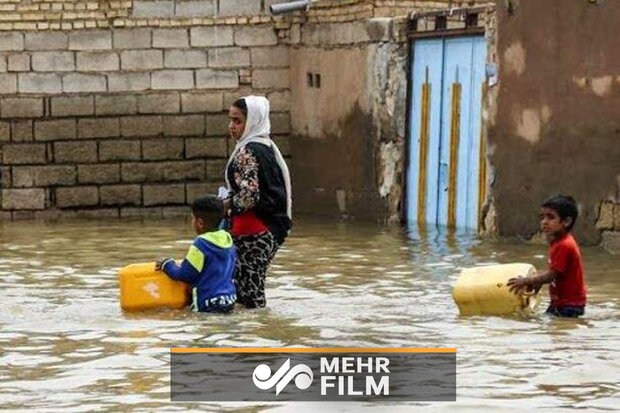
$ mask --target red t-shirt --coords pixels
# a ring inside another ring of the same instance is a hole
[[[554,282],[550,284],[549,290],[552,306],[585,306],[586,302],[586,285],[584,279],[583,264],[579,248],[573,236],[570,233],[562,238],[551,243],[548,258],[549,268],[558,274]]]

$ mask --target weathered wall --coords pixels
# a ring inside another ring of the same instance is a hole
[[[293,173],[296,191],[295,211],[314,214],[343,215],[393,221],[400,221],[405,151],[407,47],[406,34],[407,15],[412,12],[482,3],[482,1],[387,1],[349,0],[345,1],[321,1],[308,12],[306,20],[301,27],[301,43],[291,46],[291,104]],[[309,87],[307,80],[308,73],[321,74],[321,88]]]
[[[2,187],[1,195],[2,217],[15,219],[32,217],[164,215],[186,212],[186,208],[175,207],[191,202],[196,196],[212,192],[221,183],[226,158],[233,145],[226,140],[227,108],[238,96],[252,92],[267,95],[272,103],[272,133],[286,155],[289,151],[289,43],[297,25],[267,16],[265,8],[270,3],[258,0],[138,1],[130,2],[84,1],[33,2],[14,0],[0,0],[0,132]]]
[[[491,189],[495,211],[495,222],[499,236],[531,236],[538,230],[537,209],[544,198],[560,193],[573,195],[580,203],[581,215],[575,228],[581,242],[593,243],[601,241],[601,229],[620,229],[620,222],[609,222],[608,216],[614,216],[613,202],[619,203],[620,147],[620,56],[618,52],[620,2],[600,1],[593,3],[586,1],[567,2],[559,0],[535,1],[512,0],[498,4],[497,49],[500,71],[496,112],[489,117],[490,160],[495,172]],[[606,217],[604,224],[595,225],[602,211]],[[612,207],[600,207],[607,200]]]

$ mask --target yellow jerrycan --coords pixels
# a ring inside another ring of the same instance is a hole
[[[518,296],[509,291],[507,284],[509,279],[520,276],[531,277],[536,275],[536,268],[530,264],[515,263],[501,265],[483,266],[463,269],[453,290],[453,298],[457,305],[462,316],[479,315],[507,315],[517,313],[525,314],[532,313],[540,302],[539,294],[523,291]]]
[[[134,312],[164,307],[179,309],[185,306],[190,302],[190,286],[185,283],[171,279],[164,272],[155,270],[155,262],[141,263],[128,265],[119,271],[120,294],[120,300],[121,308],[126,311]]]

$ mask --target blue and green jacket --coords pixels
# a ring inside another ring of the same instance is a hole
[[[237,255],[231,236],[227,231],[220,230],[212,232],[208,232],[198,236],[190,247],[187,255],[180,265],[176,264],[174,260],[168,259],[162,265],[162,270],[171,278],[188,283],[192,286],[192,310],[197,311],[218,311],[231,307],[236,300],[236,291],[233,280]]]

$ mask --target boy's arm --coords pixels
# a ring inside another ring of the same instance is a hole
[[[161,262],[160,267],[163,272],[167,274],[170,278],[188,283],[194,285],[198,280],[200,273],[204,266],[204,255],[198,248],[195,242],[189,249],[186,257],[179,266],[173,259],[167,259]]]
[[[558,276],[557,272],[553,270],[549,270],[545,272],[532,277],[518,277],[509,279],[507,284],[510,288],[508,289],[518,295],[522,290],[538,292],[543,285],[553,282]]]

